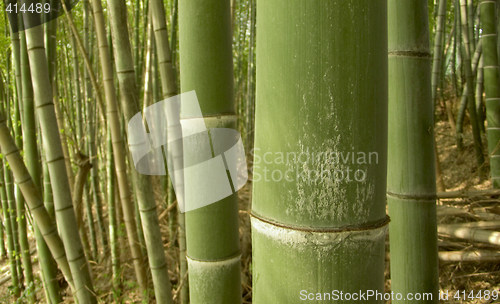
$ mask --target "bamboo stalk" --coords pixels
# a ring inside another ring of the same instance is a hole
[[[483,196],[495,196],[500,195],[500,189],[488,189],[482,190],[472,189],[470,190],[460,190],[456,191],[440,192],[437,193],[437,197],[438,199],[459,198],[469,198]]]
[[[73,207],[69,182],[64,159],[63,150],[57,124],[52,96],[52,92],[44,45],[42,28],[29,26],[40,16],[32,14],[30,18],[24,20],[26,31],[27,46],[31,72],[34,85],[34,95],[42,132],[44,146],[53,188],[57,219],[66,252],[75,284],[76,297],[80,304],[96,303],[96,299],[87,262],[83,250],[79,235],[75,234],[78,230]],[[31,0],[21,1],[29,7]]]
[[[500,188],[500,149],[497,148],[500,141],[500,115],[497,110],[500,103],[499,72],[497,46],[498,35],[495,22],[497,22],[495,14],[497,2],[491,0],[487,1],[480,1],[481,17],[482,40],[484,45],[483,49],[484,63],[484,85],[487,123],[488,149],[490,160],[490,172],[493,188]]]
[[[487,243],[495,245],[500,245],[500,232],[484,230],[485,229],[462,227],[454,227],[446,225],[438,225],[438,233],[443,234],[448,236],[465,240],[473,242],[480,242]]]
[[[384,289],[384,257],[387,226],[386,208],[387,122],[387,78],[388,72],[387,39],[387,0],[362,1],[352,0],[336,1],[277,1],[257,1],[256,99],[252,213],[252,303],[301,303],[299,292],[305,289],[320,293],[341,290],[345,293],[368,289],[382,293]],[[329,155],[340,151],[360,153],[376,152],[378,156],[377,164],[361,166],[350,161],[346,164],[316,158],[317,153]],[[348,181],[347,170],[367,170],[364,182],[356,182],[351,174]],[[278,156],[274,158],[264,153],[296,153],[296,159],[281,162]],[[383,303],[382,299],[372,299],[370,303]],[[198,96],[203,96],[196,86]],[[259,168],[254,164],[260,160]],[[262,158],[267,155],[265,164]]]
[[[156,203],[154,197],[152,186],[151,176],[142,174],[132,168],[132,176],[134,183],[138,206],[144,234],[150,268],[152,273],[155,295],[157,303],[173,303],[169,275],[158,218]],[[115,56],[123,111],[125,119],[129,122],[140,111],[138,94],[133,65],[133,59],[130,47],[130,42],[126,25],[126,7],[123,0],[110,0],[108,3],[110,11],[112,34],[116,52]],[[152,52],[150,41],[148,46],[146,69],[147,76],[144,78],[146,83],[145,94],[149,94],[143,103],[146,105],[150,97],[150,71],[151,63],[150,56]],[[149,42],[152,38],[152,27],[150,24],[149,28],[150,37]],[[130,156],[131,164],[133,162]]]
[[[434,118],[434,107],[431,80],[431,60],[429,40],[428,5],[423,1],[407,1],[389,0],[389,126],[389,137],[387,199],[389,215],[392,219],[389,228],[390,249],[392,256],[390,263],[391,273],[391,290],[395,293],[405,294],[412,293],[431,293],[434,299],[427,303],[438,303],[439,282],[436,227],[437,223],[435,198],[436,192],[435,156]],[[417,300],[410,301],[394,299],[392,303],[417,303]],[[442,35],[436,35],[436,44],[441,43]],[[438,15],[443,13],[445,3],[442,3]],[[434,76],[436,87],[440,78]],[[442,56],[441,50],[435,56]],[[441,69],[441,65],[437,64],[436,69]]]
[[[99,48],[106,100],[106,108],[111,130],[118,186],[120,194],[120,198],[123,211],[125,224],[127,231],[128,239],[131,250],[136,277],[142,294],[147,290],[147,283],[146,270],[143,266],[144,258],[139,245],[135,215],[132,196],[127,175],[126,156],[123,145],[123,140],[118,109],[113,73],[110,57],[109,48],[106,35],[102,5],[101,0],[93,0],[92,3],[95,25]]]

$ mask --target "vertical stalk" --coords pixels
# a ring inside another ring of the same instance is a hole
[[[37,22],[38,15],[34,14],[24,20],[28,53],[33,83],[35,101],[42,132],[44,149],[46,154],[53,190],[55,202],[56,216],[75,283],[76,297],[80,304],[96,303],[96,298],[94,293],[88,264],[84,254],[81,240],[77,233],[78,229],[72,202],[71,192],[64,157],[63,150],[57,124],[48,67],[45,52],[42,28],[38,26],[32,27],[32,22]],[[29,7],[31,0],[23,0],[22,3]]]
[[[481,56],[477,69],[476,88],[475,103],[478,121],[481,133],[481,134],[485,134],[485,123],[484,125],[485,119],[483,110],[483,106],[484,78],[484,69],[483,71],[484,63],[484,56]]]
[[[255,35],[256,29],[255,25],[256,19],[256,0],[249,0],[250,9],[250,37],[249,46],[247,79],[248,83],[247,88],[248,88],[247,95],[246,113],[245,117],[246,121],[246,147],[247,151],[251,150],[253,146],[254,123],[253,119],[254,113],[254,96],[255,90],[254,71],[255,67],[254,62],[255,58],[254,54],[255,42]]]
[[[468,30],[468,21],[467,17],[470,12],[467,11],[467,0],[461,0],[461,9],[462,31],[465,49],[464,64],[466,77],[467,95],[467,108],[471,123],[473,135],[477,166],[480,179],[483,179],[485,171],[483,167],[484,161],[484,157],[482,145],[482,141],[480,136],[479,125],[477,119],[476,109],[474,99],[474,75],[472,74],[471,61],[471,48]]]
[[[179,41],[181,77],[180,82],[182,92],[196,91],[202,114],[207,117],[205,121],[206,128],[236,128],[236,117],[234,101],[231,18],[229,1],[207,0],[179,1]],[[185,213],[186,236],[187,250],[186,254],[189,270],[189,291],[190,303],[218,304],[241,303],[241,277],[240,272],[241,256],[239,240],[239,223],[237,193],[233,194],[212,204]],[[196,111],[187,104],[181,102],[181,120],[188,124],[190,119],[196,117]],[[196,184],[196,175],[184,175],[186,184]],[[196,146],[198,150],[188,152],[203,155],[203,144]],[[188,200],[190,196],[185,195],[185,205],[192,204]],[[186,194],[192,194],[186,188]]]
[[[110,129],[108,127],[107,152],[108,158],[107,162],[108,198],[109,230],[110,235],[112,272],[113,298],[115,302],[119,302],[121,287],[121,271],[119,250],[118,231],[119,227],[117,223],[117,214],[115,206],[115,171],[113,149]]]
[[[305,296],[298,293],[307,288],[307,292],[324,293],[342,289],[343,293],[364,290],[384,291],[384,253],[388,219],[385,206],[387,149],[387,0],[366,1],[348,0],[338,2],[326,1],[279,1],[259,1],[257,7],[257,53],[255,138],[252,210],[251,214],[253,255],[252,264],[253,286],[252,302],[257,303],[299,303]],[[366,161],[363,165],[351,160],[346,164],[337,158],[348,153],[366,155]],[[383,303],[382,299],[370,298],[369,303]],[[268,156],[262,164],[263,154]]]
[[[498,108],[500,104],[499,70],[498,63],[498,56],[496,50],[498,36],[497,35],[496,26],[495,13],[496,2],[483,0],[480,4],[481,14],[481,20],[483,48],[484,66],[484,83],[487,125],[488,148],[490,159],[490,171],[493,187],[500,188],[500,150],[498,147],[500,140],[500,113],[498,113]]]
[[[155,200],[153,193],[151,176],[140,174],[134,168],[132,171],[132,177],[142,224],[149,263],[153,279],[155,295],[157,303],[173,303],[173,301],[167,264],[159,223]],[[107,2],[110,10],[112,34],[114,39],[115,58],[121,96],[121,103],[125,119],[129,122],[140,110],[137,86],[135,81],[132,57],[128,32],[126,25],[126,7],[123,0],[111,0]],[[145,77],[145,81],[149,82],[149,73],[151,64],[150,57],[152,49],[149,47],[147,53],[148,53],[146,67],[148,77]],[[151,26],[148,27],[150,36],[149,40],[153,40]],[[145,88],[145,93],[150,89]],[[147,83],[148,88],[151,84]],[[147,101],[145,98],[145,105]]]
[[[16,221],[12,217],[12,213],[9,206],[6,191],[6,184],[2,175],[0,178],[2,181],[2,185],[0,191],[3,213],[5,221],[5,232],[7,240],[7,251],[10,267],[11,276],[12,292],[14,296],[19,296],[19,285],[18,272],[15,255],[16,251],[14,241],[14,236],[12,227],[12,221]],[[5,168],[5,163],[2,167]]]
[[[405,1],[389,0],[389,139],[387,199],[391,221],[389,226],[391,258],[391,291],[405,295],[409,293],[432,293],[432,299],[427,303],[438,303],[438,286],[437,228],[435,199],[436,191],[436,178],[434,164],[435,150],[434,129],[434,106],[430,80],[431,72],[431,58],[429,42],[428,10],[427,3],[422,1]],[[420,301],[401,300],[393,299],[394,303],[416,303]]]
[[[102,5],[101,0],[93,0],[92,3],[96,32],[98,41],[106,100],[107,115],[110,125],[113,143],[113,148],[120,198],[123,210],[125,223],[136,276],[141,292],[147,291],[147,283],[146,270],[143,266],[144,260],[139,244],[136,224],[135,223],[134,207],[126,170],[127,168],[125,159],[126,157],[123,145],[123,140],[121,128],[112,68],[110,58],[109,48],[106,35]]]

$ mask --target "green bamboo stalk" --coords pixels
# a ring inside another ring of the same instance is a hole
[[[19,294],[19,283],[17,267],[15,257],[15,253],[14,236],[12,230],[12,226],[11,222],[13,221],[10,210],[8,203],[6,192],[6,185],[4,181],[3,176],[0,176],[2,183],[0,190],[1,199],[2,203],[2,208],[5,221],[5,231],[7,242],[7,254],[9,261],[11,277],[12,291],[13,295],[18,296]]]
[[[148,175],[139,174],[136,169],[132,169],[132,176],[143,229],[150,267],[152,274],[155,293],[157,303],[173,303],[169,275],[158,218],[152,185],[151,177]],[[140,111],[137,87],[135,81],[132,56],[128,31],[126,25],[126,7],[124,1],[120,0],[108,0],[111,17],[111,25],[114,44],[116,65],[121,95],[122,107],[125,119],[128,121]],[[149,82],[149,73],[151,62],[149,57],[153,50],[149,46],[147,58],[145,82]],[[147,99],[151,96],[148,96],[143,103],[147,104]],[[153,32],[150,29],[151,40]],[[145,88],[145,93],[150,89]]]
[[[297,1],[279,0],[275,1],[259,1],[257,7],[257,53],[255,142],[253,176],[252,229],[253,258],[252,263],[253,288],[252,303],[303,303],[310,293],[331,293],[335,290],[351,293],[368,290],[384,293],[384,246],[388,219],[385,213],[385,203],[387,152],[387,1]],[[361,165],[348,159],[349,165],[334,160],[335,153],[366,153],[365,164]],[[383,303],[383,299],[371,297],[369,303]],[[262,164],[263,153],[272,153]],[[288,153],[289,161],[280,161],[281,152],[286,158]],[[369,152],[373,156],[369,165]]]
[[[151,6],[153,26],[155,35],[155,43],[158,57],[159,69],[161,77],[162,98],[165,99],[177,95],[177,86],[175,72],[172,62],[172,53],[170,49],[168,34],[168,30],[165,18],[165,9],[161,0],[151,0]],[[187,279],[186,240],[184,225],[184,215],[179,213],[178,221],[179,229],[178,237],[179,247],[180,272],[179,274],[180,280]],[[184,178],[181,170],[177,170],[175,178],[176,186],[176,192],[178,200],[183,200],[183,184]],[[178,160],[182,159],[179,154],[182,153],[182,144],[173,144],[171,150],[173,151],[172,158],[178,161],[173,161],[174,171],[176,166],[183,167],[183,164],[179,164]],[[188,281],[181,286],[181,296],[180,303],[185,304],[189,301],[188,290]],[[169,127],[169,131],[173,129],[180,130],[180,125]],[[172,137],[175,135],[169,132],[167,135]],[[173,199],[174,195],[168,195]]]
[[[481,23],[483,47],[484,67],[484,84],[487,125],[488,148],[490,159],[490,171],[493,187],[500,188],[500,152],[497,145],[500,141],[500,115],[497,110],[500,103],[500,89],[499,85],[498,56],[496,50],[498,36],[496,31],[495,8],[496,2],[484,0],[480,2],[481,16]]]
[[[236,119],[234,101],[231,18],[229,1],[196,1],[179,1],[179,39],[181,78],[180,83],[182,92],[196,91],[203,115],[210,118],[205,119],[206,128],[236,128]],[[215,203],[185,213],[185,228],[187,248],[186,256],[188,261],[189,275],[189,293],[190,303],[241,303],[241,280],[240,271],[241,257],[239,241],[237,194],[233,194]],[[187,120],[193,117],[195,111],[186,104],[181,102],[181,120]],[[185,176],[186,183],[196,183],[193,176]],[[186,206],[194,202],[185,201]],[[178,223],[182,225],[182,218]]]
[[[72,52],[72,59],[73,79],[75,86],[75,92],[73,101],[75,106],[76,112],[76,147],[77,151],[81,151],[84,147],[83,136],[83,115],[81,90],[79,72],[79,66],[78,53],[76,39],[74,33],[70,33],[70,40]],[[71,11],[68,13],[71,14]]]
[[[477,69],[476,87],[475,98],[475,103],[478,120],[479,125],[481,134],[485,134],[485,123],[484,125],[485,119],[483,110],[484,102],[483,104],[484,82],[484,69],[483,71],[484,63],[484,58],[485,57],[481,56]]]
[[[36,287],[34,282],[32,265],[31,260],[30,248],[27,233],[25,201],[18,185],[16,185],[14,190],[15,194],[18,227],[20,250],[20,254],[24,271],[25,283],[27,290],[29,303],[36,303],[36,294],[34,291]],[[16,144],[22,152],[23,149],[23,134],[21,130],[21,120],[20,105],[23,99],[19,96],[14,99],[14,121],[13,126],[14,136],[16,140]],[[22,86],[21,83],[17,83],[17,86]],[[20,59],[18,53],[18,59]]]
[[[136,228],[132,194],[129,187],[126,169],[127,168],[125,160],[126,156],[124,151],[122,133],[118,111],[117,101],[109,50],[105,29],[104,18],[102,11],[102,5],[100,0],[93,0],[92,3],[95,27],[98,41],[106,100],[107,115],[110,123],[111,131],[113,142],[113,149],[119,190],[126,228],[137,280],[142,293],[147,290],[147,280],[145,268],[143,266],[144,259],[138,241],[137,226]]]
[[[471,65],[471,48],[468,30],[468,23],[467,16],[471,13],[467,11],[467,0],[461,0],[461,9],[462,31],[465,49],[464,64],[466,77],[467,93],[467,108],[471,123],[474,141],[474,145],[478,170],[480,179],[484,178],[485,171],[483,167],[484,161],[484,157],[482,145],[476,111],[474,99],[474,83]]]
[[[177,95],[177,85],[175,79],[175,74],[172,63],[170,47],[169,45],[168,30],[166,24],[164,4],[159,0],[151,0],[151,6],[156,45],[158,55],[159,69],[161,77],[161,85],[164,99]]]
[[[153,44],[152,42],[154,33],[150,16],[151,16],[151,9],[148,13],[149,15],[146,34],[147,34],[146,43],[145,70],[143,80],[144,80],[143,91],[144,89],[143,104],[143,111],[149,106],[153,103],[152,80],[152,56]]]
[[[139,78],[137,84],[143,83],[144,66],[145,52],[146,48],[147,34],[147,26],[149,22],[149,0],[143,0],[144,2],[142,6],[142,13],[143,17],[142,22],[142,35],[139,36],[143,38],[139,45],[139,54],[140,52],[138,66],[140,71]],[[139,89],[139,93],[141,93],[140,91]]]
[[[61,2],[64,11],[66,12],[65,16],[71,30],[76,39],[76,42],[82,56],[91,81],[92,87],[94,88],[95,96],[98,105],[100,110],[101,118],[106,123],[106,109],[102,100],[100,92],[100,86],[97,82],[96,76],[94,72],[94,68],[92,67],[92,63],[87,52],[85,47],[82,42],[72,18],[68,12],[67,8],[64,1]],[[91,39],[89,50],[92,50],[94,37],[93,35],[90,35]],[[96,66],[98,61],[95,61]],[[89,53],[92,54],[92,52]]]
[[[179,245],[179,275],[181,287],[180,292],[180,304],[188,304],[190,299],[189,296],[189,284],[187,276],[188,274],[188,265],[186,252],[187,252],[186,236],[185,215],[184,213],[181,213],[179,208],[176,208],[177,210],[178,241]],[[171,191],[170,197],[175,198],[173,187],[172,185],[170,192]]]
[[[84,255],[81,241],[79,235],[75,234],[78,230],[73,207],[70,189],[61,140],[58,130],[50,80],[45,52],[42,29],[41,27],[31,27],[32,23],[37,21],[38,15],[34,14],[25,20],[27,46],[31,72],[33,81],[34,95],[43,138],[43,144],[48,164],[54,195],[56,215],[61,234],[75,284],[75,296],[80,304],[96,303],[96,298],[94,293],[88,264]],[[33,2],[23,0],[22,3],[28,6]]]
[[[443,47],[442,42],[444,38],[445,34],[444,32],[445,28],[445,22],[447,5],[446,0],[439,0],[438,15],[437,14],[436,29],[435,40],[433,56],[432,67],[432,96],[433,104],[436,105],[438,97],[438,88],[441,77],[441,72],[443,51]]]
[[[467,86],[463,86],[463,93],[462,91],[460,106],[457,115],[456,125],[457,143],[457,147],[462,150],[463,147],[463,123],[465,115],[465,111],[467,107],[468,103],[468,91]],[[477,67],[482,54],[482,40],[479,41],[476,47],[476,50],[472,59],[472,75],[477,75]]]
[[[140,38],[139,32],[140,14],[140,5],[141,1],[139,0],[135,0],[134,3],[134,46],[133,44],[134,52],[134,68],[136,76],[136,83],[140,83],[139,80],[142,73],[142,72],[139,68],[139,58],[140,54],[139,50]]]
[[[467,13],[468,21],[468,35],[470,43],[470,54],[474,53],[475,49],[475,44],[476,40],[475,36],[474,23],[476,12],[474,2],[473,0],[466,0],[467,2],[467,7],[468,15]]]
[[[61,239],[58,234],[56,224],[45,208],[34,183],[27,169],[22,160],[22,158],[13,138],[8,129],[4,117],[0,113],[0,147],[4,156],[7,160],[14,174],[17,183],[21,189],[26,200],[28,206],[52,254],[57,262],[74,293],[74,283],[66,255],[65,248]],[[2,188],[2,203],[4,207],[7,202],[5,183]]]
[[[176,61],[177,55],[177,35],[178,13],[178,0],[173,0],[171,3],[171,17],[170,26],[170,46],[172,62],[172,66],[176,69],[177,69]],[[177,76],[177,73],[175,73],[175,76]]]
[[[24,260],[24,250],[28,245],[28,256],[29,254],[29,245],[27,240],[26,227],[26,220],[24,217],[24,202],[22,196],[16,196],[15,203],[14,216],[15,222],[10,221],[13,226],[14,244],[16,249],[16,262],[18,269],[18,276],[21,289],[23,286],[23,266],[26,271],[25,275],[27,280],[33,281],[33,278],[30,258],[28,262]],[[22,93],[20,59],[20,46],[19,33],[12,30],[10,26],[10,32],[12,44],[12,53],[13,57],[15,78],[14,77],[16,91],[13,100],[13,108],[14,106],[13,117],[14,132],[13,134],[16,139],[17,144],[21,143],[20,149],[22,149],[22,134],[20,134],[20,120],[19,105],[22,100]],[[7,190],[9,203],[14,200],[14,192],[18,193],[18,186],[13,192]],[[12,198],[8,195],[12,195]]]
[[[248,89],[247,94],[246,113],[245,117],[246,121],[246,148],[249,152],[252,149],[253,145],[254,123],[253,119],[254,115],[255,90],[254,71],[254,64],[255,58],[254,54],[255,42],[255,36],[256,6],[256,0],[249,0],[250,12],[250,37],[249,46],[247,79],[248,83],[247,87]]]
[[[21,249],[19,239],[18,223],[17,214],[17,208],[16,201],[14,193],[14,185],[12,181],[12,174],[7,164],[4,162],[4,178],[8,205],[9,209],[8,210],[10,215],[11,221],[10,221],[15,253],[14,257],[16,265],[18,278],[18,286],[14,288],[14,295],[20,296],[20,292],[24,285],[23,282],[23,272],[21,258]]]
[[[107,228],[104,222],[103,215],[103,210],[101,196],[101,190],[99,183],[98,168],[100,167],[95,140],[95,120],[97,116],[94,110],[96,107],[92,99],[92,82],[89,70],[86,68],[84,71],[84,86],[85,98],[87,106],[87,113],[88,143],[88,151],[92,166],[91,173],[91,181],[93,197],[95,204],[99,234],[103,248],[103,252],[106,252],[108,245]],[[89,37],[90,33],[89,27],[91,22],[90,17],[90,4],[88,0],[83,1],[84,9],[84,49],[87,54],[91,54],[90,41]]]
[[[7,257],[7,251],[5,246],[5,242],[6,236],[4,228],[5,222],[5,220],[4,220],[0,217],[0,256],[3,259]],[[3,210],[1,213],[0,211],[0,215],[1,217],[3,213]]]
[[[117,223],[117,217],[115,205],[115,173],[113,149],[110,129],[108,130],[107,149],[107,154],[108,158],[107,163],[107,176],[108,184],[107,186],[108,196],[107,200],[108,204],[110,243],[111,252],[112,272],[113,298],[114,302],[120,302],[121,286],[121,272],[119,248],[118,231],[119,227]]]
[[[25,152],[27,167],[30,175],[35,177],[33,181],[37,190],[44,195],[44,205],[53,220],[55,216],[52,197],[52,192],[48,170],[45,162],[43,172],[44,188],[42,188],[41,179],[41,170],[38,151],[37,140],[37,130],[35,118],[35,112],[33,96],[33,88],[31,80],[31,74],[24,30],[21,34],[21,61],[23,81],[23,94],[24,116],[23,128],[25,145]],[[56,262],[52,256],[40,230],[35,224],[35,234],[37,242],[37,248],[41,271],[47,299],[47,303],[58,303],[62,300],[59,291],[59,283],[57,279],[57,266]],[[47,44],[46,50],[50,68],[49,71],[51,79],[51,84],[55,84],[55,41],[52,37],[52,32],[57,23],[51,20],[47,25],[45,40]],[[53,85],[53,92],[57,93],[56,85]],[[57,100],[57,94],[53,97]]]
[[[436,180],[434,164],[435,150],[433,113],[434,107],[430,78],[431,74],[431,57],[429,43],[428,8],[425,1],[405,1],[389,0],[389,139],[387,199],[391,221],[389,226],[391,258],[391,291],[405,295],[409,293],[431,293],[433,298],[425,303],[438,303],[438,293],[439,283],[438,276],[437,231],[435,200],[436,190]],[[416,303],[420,301],[394,298],[394,303]]]

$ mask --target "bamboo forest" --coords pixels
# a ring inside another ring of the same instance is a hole
[[[0,26],[0,303],[69,303],[248,304],[343,303],[500,303],[500,38],[500,0],[18,0],[2,0]]]

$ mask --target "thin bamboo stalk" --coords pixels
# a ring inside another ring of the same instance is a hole
[[[12,294],[16,296],[20,295],[19,290],[19,284],[17,267],[15,259],[15,255],[14,236],[12,230],[12,226],[11,221],[16,219],[12,219],[11,213],[9,209],[6,192],[6,186],[3,176],[0,176],[0,178],[2,181],[0,192],[2,204],[2,208],[5,221],[5,231],[7,242],[7,254],[9,262],[11,275],[12,287]]]
[[[485,171],[483,167],[484,161],[484,156],[477,117],[475,104],[473,96],[474,92],[474,85],[471,65],[472,49],[468,31],[468,21],[467,17],[471,12],[467,12],[467,0],[460,0],[461,6],[462,34],[465,48],[464,63],[466,77],[467,93],[467,110],[468,110],[471,123],[474,141],[474,145],[476,157],[477,167],[480,179],[485,178]]]
[[[134,181],[135,191],[142,224],[149,262],[150,268],[152,273],[155,295],[157,303],[173,303],[172,295],[168,270],[158,218],[152,186],[151,176],[141,174],[132,168],[132,177]],[[111,27],[116,54],[115,55],[120,91],[122,96],[121,103],[125,119],[129,121],[140,111],[138,94],[133,67],[133,61],[128,32],[126,25],[126,7],[123,0],[108,0],[111,18]],[[151,44],[149,43],[146,67],[147,75],[149,76],[144,77],[147,86],[150,87],[149,78],[151,63],[150,56],[152,52]],[[148,28],[150,36],[149,41],[153,39],[151,21]],[[145,95],[148,94],[149,88],[145,88]],[[147,103],[148,95],[144,102],[145,106]]]
[[[115,302],[119,302],[121,291],[121,272],[119,248],[118,232],[119,228],[117,221],[117,215],[115,199],[115,175],[114,160],[112,140],[111,136],[111,132],[108,128],[107,151],[108,158],[107,163],[107,178],[108,182],[107,186],[108,196],[107,200],[108,204],[110,243],[111,252],[112,274],[113,298]]]
[[[127,175],[126,156],[124,150],[122,132],[120,125],[120,119],[118,113],[118,108],[113,73],[105,28],[102,4],[100,0],[92,0],[92,5],[95,25],[99,48],[106,100],[107,115],[109,120],[113,144],[113,150],[115,161],[116,171],[121,203],[123,211],[125,224],[127,231],[128,239],[131,250],[134,267],[137,280],[142,293],[147,290],[147,283],[146,270],[143,266],[144,260],[139,244],[136,224],[135,223],[134,206]]]

